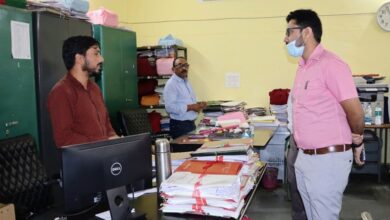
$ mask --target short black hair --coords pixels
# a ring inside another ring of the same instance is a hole
[[[75,55],[78,54],[86,56],[85,55],[87,50],[91,47],[96,45],[100,47],[100,45],[98,41],[92,37],[88,36],[73,36],[64,41],[62,49],[62,54],[63,60],[67,70],[69,70],[74,67],[75,61]]]
[[[181,59],[185,59],[186,61],[186,58],[182,56],[178,56],[180,57],[176,57],[173,61],[173,62],[172,66],[175,67],[176,65],[175,66],[176,60]]]
[[[321,21],[319,17],[316,12],[310,9],[301,9],[290,12],[289,14],[286,18],[287,23],[291,20],[295,20],[297,25],[301,26],[302,27],[311,27],[312,30],[314,35],[315,40],[319,43],[321,42],[322,32],[322,26]]]

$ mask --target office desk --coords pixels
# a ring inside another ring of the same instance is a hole
[[[388,141],[387,143],[388,135],[388,131],[390,128],[390,124],[383,124],[381,125],[365,125],[365,128],[368,129],[374,129],[377,134],[378,129],[379,131],[379,136],[382,141],[383,141],[383,132],[384,134],[384,140],[383,144],[384,150],[384,163],[386,171],[387,169],[387,153]]]
[[[179,152],[194,151],[200,147],[203,143],[211,141],[209,138],[201,139],[191,139],[187,138],[191,135],[184,135],[180,137],[179,137],[170,142],[172,152]],[[279,127],[262,127],[260,128],[255,128],[254,133],[253,142],[253,146],[256,148],[261,148],[267,145],[267,144],[272,137],[274,133],[277,129]]]
[[[219,219],[227,219],[211,216],[205,216],[190,214],[162,213],[159,209],[160,200],[158,201],[157,193],[150,193],[142,196],[136,199],[134,204],[136,211],[142,213],[146,213],[147,219],[156,220],[191,220],[210,219],[214,220]],[[247,209],[250,205],[253,198],[257,190],[266,169],[265,165],[260,171],[257,180],[253,189],[249,193],[245,199],[245,205],[241,212],[239,219],[241,219],[245,214]],[[67,218],[67,220],[102,220],[94,215],[96,214],[108,209],[103,206],[100,206],[95,209],[89,211],[81,216],[71,218]],[[63,216],[63,212],[61,207],[57,207],[59,208],[52,209],[38,216],[33,217],[31,220],[50,220],[54,219],[59,216]]]

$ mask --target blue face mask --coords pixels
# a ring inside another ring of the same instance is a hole
[[[296,40],[294,40],[287,44],[287,48],[289,55],[293,56],[294,57],[301,57],[303,55],[304,49],[304,45],[303,45],[299,47],[296,46]]]

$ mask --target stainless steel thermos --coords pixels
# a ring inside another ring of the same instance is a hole
[[[171,175],[172,171],[171,163],[170,150],[170,145],[168,140],[166,139],[157,139],[155,147],[156,159],[157,182],[157,186],[159,189],[160,184]]]

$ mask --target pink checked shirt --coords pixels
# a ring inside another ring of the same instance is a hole
[[[351,132],[346,115],[340,103],[345,100],[358,97],[356,89],[351,72],[347,64],[334,54],[326,50],[319,44],[306,62],[301,58],[294,83],[294,88],[292,92],[293,112],[293,122],[294,138],[299,148],[306,149],[312,149],[341,144],[350,144],[352,140]]]

